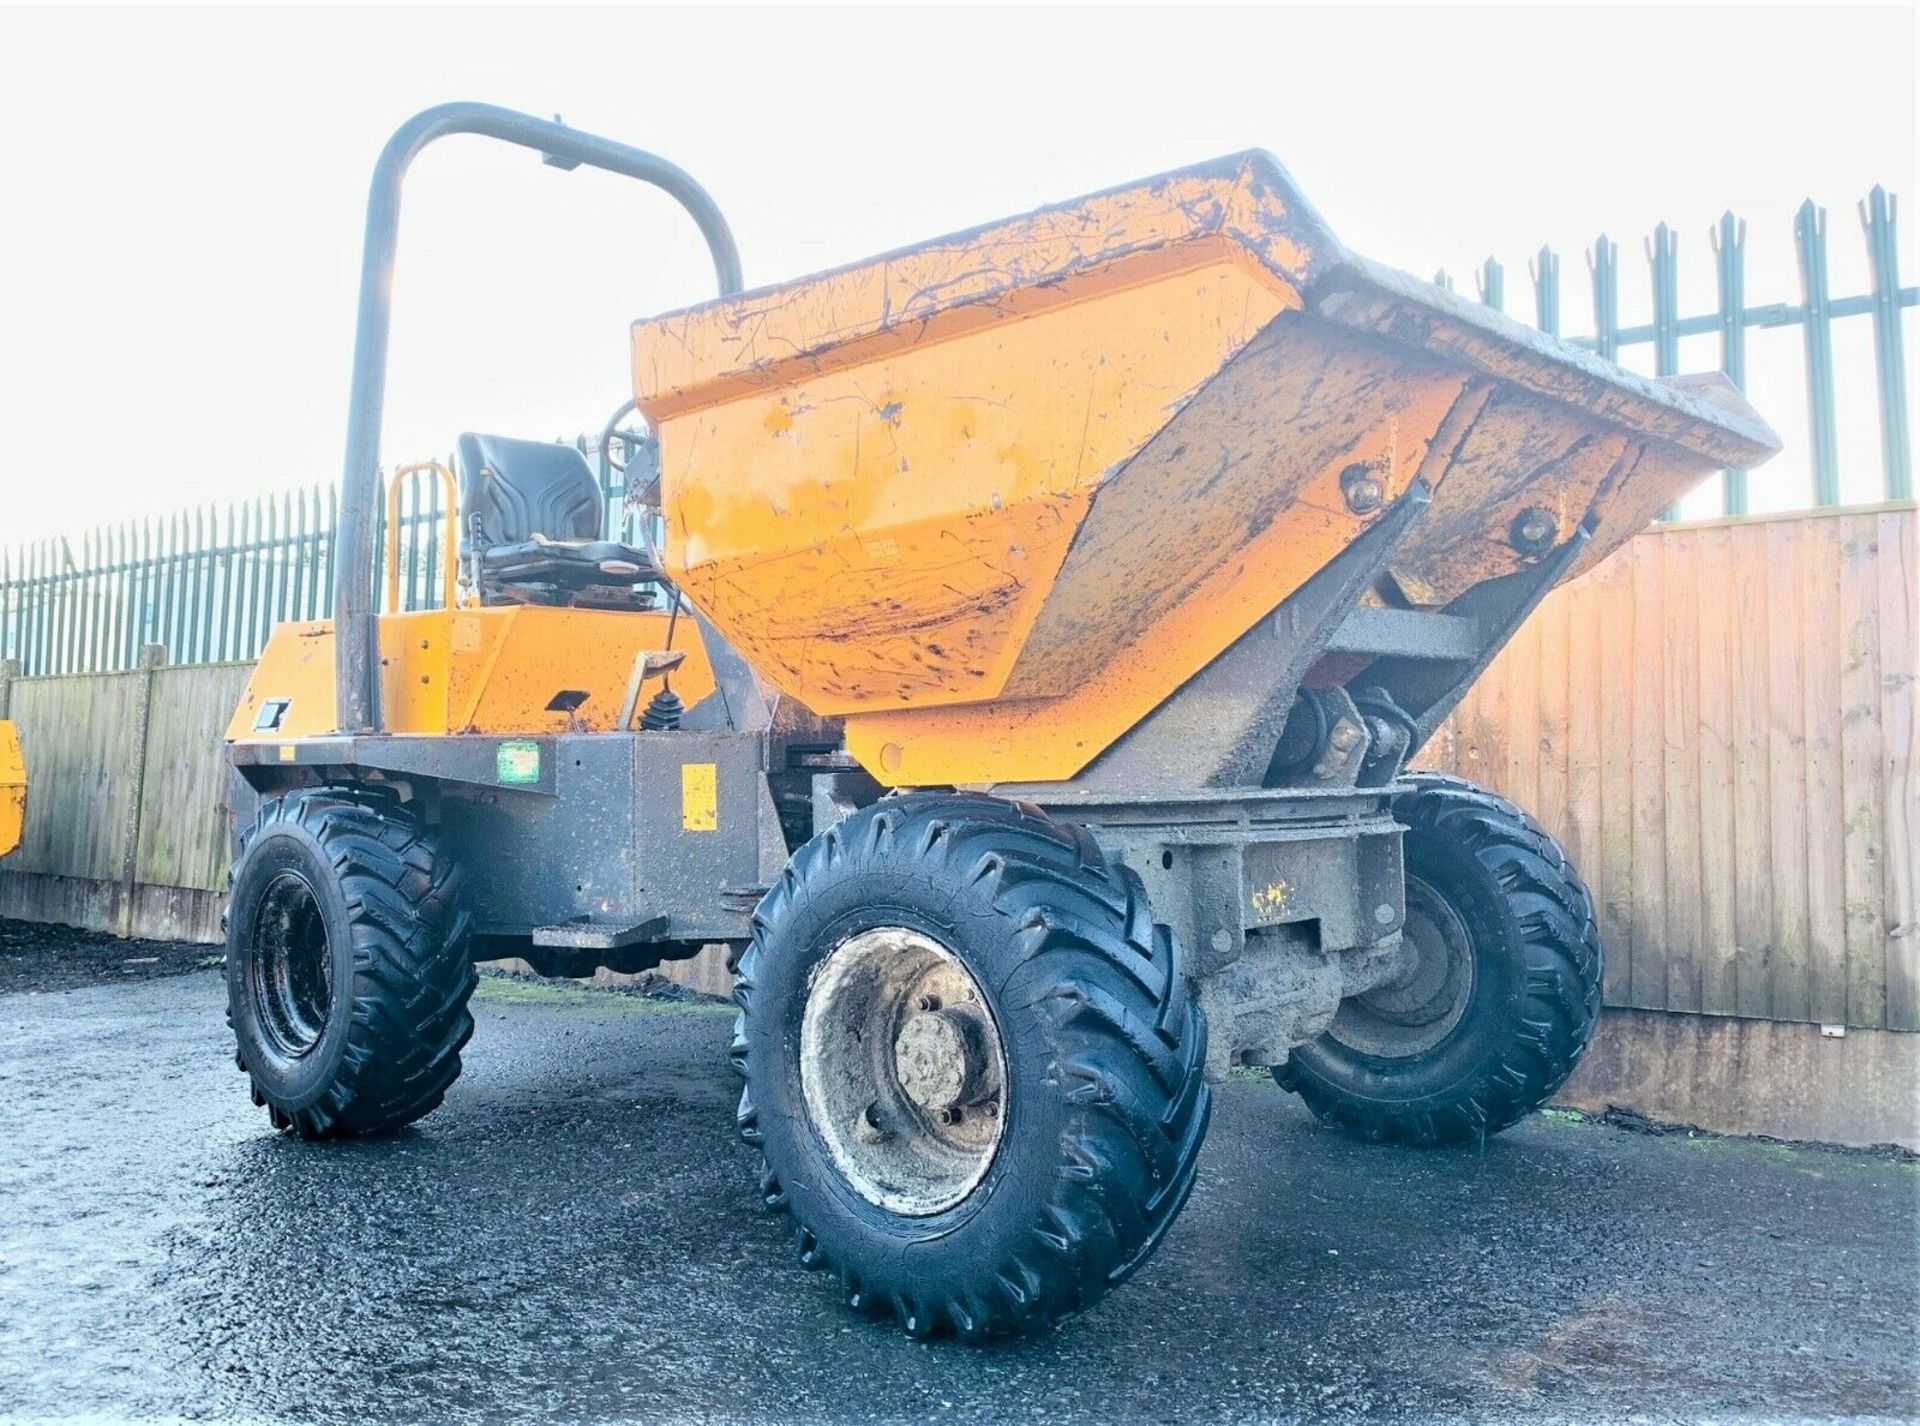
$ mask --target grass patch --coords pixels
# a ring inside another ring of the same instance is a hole
[[[550,1007],[589,1008],[616,1013],[689,1014],[730,1014],[734,1008],[729,1002],[692,995],[663,982],[669,989],[659,991],[590,986],[559,980],[540,979],[483,970],[474,997],[475,1002],[490,1006],[538,1005]]]

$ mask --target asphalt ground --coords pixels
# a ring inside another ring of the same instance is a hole
[[[1661,1136],[1542,1114],[1477,1150],[1435,1153],[1356,1143],[1321,1127],[1271,1082],[1241,1077],[1222,1086],[1194,1199],[1155,1260],[1097,1309],[1039,1338],[983,1348],[919,1342],[842,1309],[825,1279],[796,1265],[781,1221],[758,1207],[751,1154],[733,1135],[726,1007],[494,978],[482,981],[466,1072],[438,1113],[387,1140],[312,1145],[272,1133],[233,1065],[220,978],[205,947],[158,947],[0,924],[0,1419],[192,1419],[333,1422],[553,1420],[925,1422],[1910,1420],[1920,1415],[1920,1168],[1895,1158],[1676,1134]]]

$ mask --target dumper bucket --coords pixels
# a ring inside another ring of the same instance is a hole
[[[844,717],[849,748],[888,784],[967,784],[1070,779],[1382,521],[1400,522],[1379,575],[1341,597],[1414,611],[1451,609],[1475,587],[1548,563],[1560,578],[1595,563],[1711,470],[1755,465],[1778,449],[1774,434],[1724,378],[1643,379],[1450,293],[1346,252],[1271,156],[1255,151],[1165,175],[808,278],[634,325],[635,400],[659,433],[665,565],[689,598],[771,683],[820,714]]]

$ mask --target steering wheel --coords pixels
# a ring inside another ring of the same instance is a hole
[[[615,410],[602,429],[600,437],[600,449],[603,459],[611,470],[624,476],[635,452],[639,447],[652,441],[651,431],[643,424],[636,427],[623,427],[621,423],[636,410],[635,402],[629,397]],[[617,460],[613,454],[617,443],[623,451],[623,457]]]
[[[599,447],[606,468],[620,475],[624,486],[622,525],[632,530],[640,546],[655,555],[655,522],[658,512],[658,470],[651,474],[642,488],[635,488],[625,479],[637,453],[654,443],[651,431],[643,422],[634,426],[625,426],[621,423],[636,412],[635,402],[630,398],[621,403],[602,428]],[[616,446],[621,452],[621,458],[615,459]]]

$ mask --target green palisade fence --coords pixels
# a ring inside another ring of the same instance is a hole
[[[175,665],[253,659],[276,623],[332,617],[337,490],[329,484],[89,532],[74,542],[60,538],[0,551],[0,658],[17,660],[24,676],[133,669],[144,644],[163,644]],[[444,507],[440,482],[423,470],[404,480],[399,506],[400,608],[410,612],[442,603]],[[607,536],[617,538],[624,531],[624,483],[619,470],[599,459]],[[386,530],[382,517],[375,591],[384,600]],[[582,439],[575,444],[592,456],[597,444]],[[643,449],[637,457],[651,469],[651,452]]]
[[[1616,362],[1627,347],[1652,346],[1656,375],[1672,375],[1680,370],[1680,342],[1690,336],[1718,335],[1721,370],[1742,390],[1747,386],[1747,330],[1799,327],[1802,339],[1814,506],[1838,505],[1840,472],[1834,365],[1833,323],[1864,315],[1872,317],[1883,489],[1888,501],[1912,498],[1912,450],[1901,324],[1902,309],[1920,304],[1920,288],[1899,285],[1895,198],[1877,185],[1858,206],[1870,274],[1869,292],[1835,299],[1829,292],[1829,242],[1826,210],[1807,199],[1793,217],[1793,235],[1800,287],[1799,302],[1748,306],[1745,287],[1746,223],[1727,212],[1708,232],[1716,270],[1717,310],[1688,317],[1680,312],[1678,234],[1662,222],[1646,242],[1652,322],[1629,327],[1619,325],[1622,272],[1619,245],[1602,233],[1587,251],[1593,334],[1566,340]],[[1530,263],[1537,327],[1561,336],[1560,258],[1544,246]],[[1474,277],[1481,302],[1504,311],[1503,265],[1490,256]],[[1727,470],[1722,478],[1722,512],[1731,516],[1748,513],[1745,473]],[[1434,281],[1452,290],[1453,280],[1442,270]]]
[[[252,659],[279,621],[330,617],[336,501],[331,485],[87,533],[0,551],[0,658],[16,659],[27,676],[134,668],[143,644],[163,643],[176,664]],[[1744,390],[1749,374],[1747,335],[1752,329],[1800,328],[1815,505],[1839,503],[1838,420],[1835,391],[1833,323],[1857,317],[1871,318],[1884,497],[1912,498],[1912,445],[1901,327],[1904,309],[1920,304],[1920,288],[1899,285],[1895,199],[1878,186],[1858,205],[1870,276],[1869,292],[1836,298],[1829,293],[1827,212],[1808,199],[1792,220],[1800,290],[1798,303],[1748,304],[1746,285],[1746,223],[1728,212],[1709,231],[1718,295],[1714,311],[1685,316],[1679,298],[1679,234],[1662,223],[1644,244],[1653,320],[1643,325],[1621,326],[1622,262],[1619,245],[1602,233],[1586,252],[1592,331],[1564,339],[1613,361],[1629,348],[1652,346],[1656,374],[1678,372],[1683,338],[1716,334],[1722,370]],[[443,497],[439,482],[423,471],[404,484],[399,508],[402,609],[432,608],[441,601]],[[1535,324],[1546,333],[1563,335],[1561,258],[1544,246],[1528,264]],[[609,538],[627,534],[621,471],[584,438],[575,443],[599,462]],[[1473,276],[1480,301],[1503,311],[1506,305],[1504,268],[1490,256]],[[1722,509],[1729,515],[1747,514],[1746,476],[1729,470],[1722,475]],[[654,453],[643,441],[634,455],[650,472]],[[1455,283],[1443,270],[1433,280],[1451,291]]]

